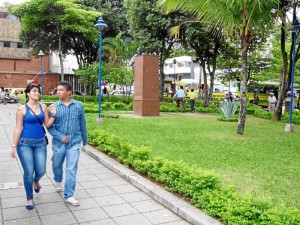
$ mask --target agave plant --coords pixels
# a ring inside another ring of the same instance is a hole
[[[220,110],[224,117],[228,119],[229,118],[230,118],[234,115],[236,111],[238,106],[239,106],[239,102],[233,101],[234,102],[230,101],[224,101],[220,103]]]

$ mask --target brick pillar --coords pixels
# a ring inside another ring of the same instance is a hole
[[[134,115],[141,116],[159,116],[159,108],[160,104],[159,95],[159,57],[157,56],[142,55],[136,57],[134,67],[134,72],[135,76],[134,83],[134,98],[133,111]]]

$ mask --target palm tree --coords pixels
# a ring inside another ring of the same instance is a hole
[[[240,106],[239,120],[237,128],[237,134],[243,134],[246,121],[246,94],[247,72],[247,58],[248,52],[252,39],[258,35],[263,34],[269,27],[273,25],[273,10],[277,8],[279,0],[225,0],[221,1],[217,0],[199,0],[195,1],[185,0],[157,0],[160,7],[167,12],[175,10],[179,10],[192,15],[207,26],[213,28],[216,32],[221,31],[226,33],[227,35],[239,38],[240,51],[242,59],[242,66],[241,70],[242,72]]]

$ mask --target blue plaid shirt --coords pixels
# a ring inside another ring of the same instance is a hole
[[[52,143],[53,149],[70,148],[75,145],[80,145],[82,140],[84,146],[87,144],[87,135],[86,124],[84,114],[84,109],[82,103],[71,98],[71,103],[67,106],[63,104],[60,100],[54,104],[57,111],[55,120],[52,126],[48,130],[53,137]],[[69,138],[69,142],[65,144],[61,141],[63,136],[67,136]]]

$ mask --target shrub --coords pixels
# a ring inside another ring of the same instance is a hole
[[[228,118],[232,117],[235,113],[239,104],[238,102],[226,101],[222,101],[220,104],[220,110],[224,117],[228,119]]]
[[[160,157],[150,158],[151,149],[148,147],[137,147],[119,138],[100,129],[88,129],[89,143],[96,146],[96,148],[111,155],[127,165],[133,166],[136,170],[164,184],[166,189],[172,191],[177,192],[191,200],[191,203],[200,208],[210,215],[220,219],[224,224],[247,225],[278,225],[283,224],[296,225],[300,224],[300,212],[296,209],[284,207],[276,207],[268,203],[250,198],[241,197],[233,188],[225,188],[221,186],[218,178],[205,171],[193,168],[182,162],[174,162]]]

